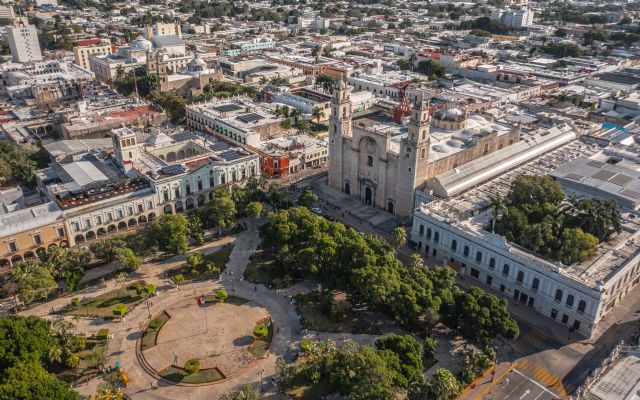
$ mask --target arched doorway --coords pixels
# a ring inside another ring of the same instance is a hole
[[[11,263],[14,265],[19,262],[23,261],[23,259],[20,255],[16,255],[11,258]]]
[[[179,213],[184,211],[183,205],[181,201],[177,201],[175,204],[175,209],[176,213]]]
[[[79,234],[80,235],[76,235],[74,239],[77,245],[79,243],[83,243],[85,242],[85,238],[84,236]]]
[[[134,218],[133,218],[128,221],[128,226],[129,228],[133,227],[137,225],[137,220]]]
[[[7,259],[1,259],[0,262],[0,269],[10,268],[9,267],[11,266],[11,262]]]
[[[47,250],[45,248],[41,247],[36,250],[36,254],[41,261],[43,260],[43,259],[46,255]]]
[[[365,204],[369,205],[372,204],[372,200],[373,194],[371,189],[368,185],[365,189],[365,201],[364,199]]]
[[[109,234],[113,233],[117,231],[117,229],[116,225],[113,224],[108,226],[107,230]]]
[[[387,211],[392,214],[394,213],[394,203],[391,201],[389,201],[387,207]]]
[[[344,191],[346,194],[350,194],[350,185],[347,181],[344,185]]]
[[[118,230],[126,230],[127,228],[127,223],[123,221],[122,221],[118,223]]]
[[[138,218],[138,223],[143,224],[141,223],[146,223],[147,221],[147,217],[144,215],[143,215]]]
[[[26,260],[30,259],[35,258],[35,254],[31,251],[26,251],[24,255],[24,259]]]
[[[97,230],[97,236],[99,237],[106,236],[107,234],[107,232],[105,228],[102,227]]]
[[[165,205],[163,210],[164,214],[171,214],[173,213],[172,206],[170,204],[166,204],[168,205]]]
[[[94,240],[96,239],[96,235],[93,231],[89,231],[88,233],[87,231],[86,238],[88,240]]]
[[[186,203],[186,209],[189,210],[193,209],[194,207],[194,202],[193,198],[187,198]]]
[[[200,194],[197,199],[197,206],[200,207],[204,206],[206,202],[206,196],[204,194]]]
[[[148,216],[148,221],[150,222],[156,217],[155,213],[150,213]]]

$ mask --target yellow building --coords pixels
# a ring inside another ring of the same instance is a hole
[[[89,60],[92,55],[108,55],[112,54],[112,48],[111,44],[109,40],[101,39],[100,42],[91,44],[83,45],[82,44],[73,48],[75,59],[75,64],[79,65],[86,70],[90,70],[90,64]]]
[[[7,213],[0,216],[0,274],[6,272],[14,263],[36,257],[40,253],[53,246],[67,247],[69,243],[63,215],[60,208],[52,202],[32,207]]]

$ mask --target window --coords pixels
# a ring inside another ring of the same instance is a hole
[[[65,231],[63,227],[59,227],[55,229],[57,230],[56,231],[57,235],[59,238],[64,237],[65,233]]]
[[[426,235],[427,239],[431,239],[432,233],[432,232],[431,228],[427,228],[427,232]]]
[[[509,274],[509,270],[510,268],[508,264],[504,264],[503,267],[502,272],[504,276],[508,276]]]
[[[491,257],[489,263],[489,267],[492,271],[495,267],[495,263],[496,264],[495,258]]]
[[[116,213],[117,219],[122,219],[124,216],[123,211],[121,209],[117,209],[119,210],[116,210]]]
[[[436,257],[437,253],[437,249],[434,248],[432,252],[432,256],[435,257]]]
[[[469,247],[465,245],[463,249],[463,255],[466,257],[468,257],[469,253]]]
[[[80,230],[79,223],[77,222],[72,222],[71,225],[72,231],[75,232],[76,232]]]
[[[568,322],[568,315],[564,314],[563,315],[561,321],[564,325],[565,324]]]
[[[451,244],[451,249],[452,251],[456,251],[457,249],[457,241],[454,239]]]
[[[586,302],[584,300],[580,300],[579,302],[577,311],[582,314],[583,313],[585,312],[586,306]]]
[[[574,296],[571,294],[569,294],[566,299],[566,303],[565,303],[567,307],[572,307],[574,303]]]
[[[226,180],[226,175],[227,174],[223,173],[221,175],[221,184],[225,184]]]
[[[214,179],[211,175],[209,178],[209,187],[214,187]]]
[[[177,186],[174,190],[174,193],[176,198],[179,197],[180,197],[180,191],[178,187]]]
[[[476,261],[477,263],[481,263],[482,259],[482,254],[479,250],[476,254]]]
[[[519,284],[523,284],[522,283],[524,279],[524,273],[522,271],[518,271],[516,280]]]
[[[563,294],[562,290],[558,289],[557,290],[555,296],[555,300],[556,302],[560,302],[562,300]]]
[[[436,244],[439,240],[439,232],[434,232],[434,241]]]
[[[419,235],[421,235],[421,237],[424,233],[424,225],[421,224],[419,227]]]
[[[113,216],[111,212],[108,212],[107,215],[107,221],[110,222],[113,220]]]
[[[87,228],[91,228],[92,226],[91,219],[88,219],[88,218],[84,220],[84,225],[85,229]]]
[[[531,287],[534,292],[538,290],[539,286],[539,280],[538,278],[534,278],[532,282],[532,283]]]
[[[7,243],[9,250],[9,252],[13,253],[14,252],[18,251],[18,249],[17,245],[15,241],[12,241]]]
[[[473,268],[471,268],[471,273],[470,273],[473,278],[479,279],[479,271],[477,269]]]
[[[139,203],[138,206],[138,212],[140,213],[144,211],[144,205],[141,203]]]
[[[40,234],[34,234],[33,237],[33,241],[35,245],[41,245],[43,242]]]
[[[199,191],[203,190],[203,184],[201,180],[198,180],[197,182],[197,186]]]
[[[191,188],[189,183],[187,183],[186,186],[186,195],[190,195],[191,193]]]
[[[134,214],[134,208],[132,206],[128,206],[127,209],[127,213],[130,217],[131,216]]]
[[[367,156],[367,166],[372,166],[373,164],[373,157],[371,156]]]
[[[101,225],[102,223],[102,217],[98,215],[98,216],[95,217],[95,221],[96,225]]]

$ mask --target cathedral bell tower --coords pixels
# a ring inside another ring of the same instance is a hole
[[[427,178],[428,160],[430,141],[429,129],[430,119],[429,108],[426,102],[420,100],[414,106],[408,128],[408,133],[406,137],[401,140],[399,159],[398,180],[396,198],[396,213],[402,216],[410,216],[412,212],[414,204],[414,191],[425,183]]]
[[[343,137],[351,137],[352,122],[351,124],[351,112],[350,89],[341,77],[336,84],[331,102],[331,115],[329,121],[329,172],[328,177],[329,186],[335,190],[351,192],[348,184],[345,189],[345,182],[343,182]]]

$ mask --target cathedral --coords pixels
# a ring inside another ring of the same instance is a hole
[[[352,115],[350,89],[343,80],[339,80],[335,88],[331,104],[329,143],[329,186],[371,205],[402,217],[410,217],[414,206],[414,194],[416,190],[423,188],[427,180],[459,166],[516,142],[520,139],[520,130],[492,122],[477,114],[469,115],[464,107],[449,104],[433,113],[425,101],[416,102],[412,108],[410,117],[404,118],[400,124],[376,110]]]

